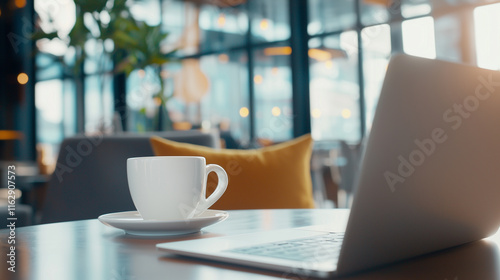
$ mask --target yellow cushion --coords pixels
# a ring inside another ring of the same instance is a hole
[[[236,150],[224,149],[220,150],[196,145],[176,142],[155,136],[150,139],[154,153],[158,156],[201,156],[206,158],[207,164],[217,164],[223,167],[227,172],[229,179],[228,187],[225,193],[211,208],[218,209],[249,209],[284,208],[310,208],[314,207],[312,192],[312,185],[310,173],[310,162],[313,141],[310,135],[305,135],[293,140],[268,147],[252,150]],[[209,175],[207,187],[207,195],[211,194],[216,187],[217,179],[214,173]]]

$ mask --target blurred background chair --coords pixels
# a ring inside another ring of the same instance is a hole
[[[198,131],[170,131],[166,132],[135,134],[129,134],[125,133],[108,136],[87,136],[83,135],[67,138],[61,143],[56,169],[50,180],[41,214],[41,223],[47,223],[96,218],[100,215],[107,213],[136,210],[128,189],[126,167],[126,160],[131,157],[148,156],[154,155],[150,145],[150,136],[156,135],[170,140],[217,148],[221,145],[218,132],[205,133]]]
[[[339,140],[335,146],[329,145],[316,150],[313,154],[311,167],[312,177],[315,182],[315,199],[323,203],[316,206],[319,208],[348,208],[351,206],[357,178],[361,161],[363,142],[354,144]]]
[[[338,174],[341,176],[333,176],[337,178],[339,187],[338,198],[338,207],[343,208],[350,208],[352,202],[356,184],[356,180],[359,173],[359,169],[361,160],[361,150],[362,144],[349,144],[344,141],[339,141],[340,147],[336,161],[338,170],[331,170],[332,174]]]

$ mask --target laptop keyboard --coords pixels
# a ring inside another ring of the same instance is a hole
[[[267,257],[299,261],[314,262],[329,260],[336,261],[338,258],[344,234],[343,232],[332,232],[327,234],[306,238],[269,243],[260,244],[255,246],[243,247],[227,250],[228,252]]]

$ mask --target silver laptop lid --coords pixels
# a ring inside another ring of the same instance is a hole
[[[338,273],[342,274],[356,271],[469,242],[488,236],[498,230],[500,219],[500,73],[452,63],[400,55],[391,60],[379,101],[360,174],[359,182],[338,264]]]

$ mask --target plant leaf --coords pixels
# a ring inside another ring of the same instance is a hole
[[[88,37],[91,33],[85,25],[83,19],[83,15],[79,16],[77,16],[76,19],[75,24],[69,34],[70,42],[70,46],[79,46],[83,48],[84,45]]]
[[[117,30],[112,34],[111,38],[112,38],[114,42],[116,47],[126,49],[130,49],[138,46],[139,44],[130,34],[125,32],[121,30]]]
[[[48,33],[43,32],[45,31],[39,30],[31,34],[30,39],[33,40],[47,39],[51,40],[55,38],[58,38],[58,35],[56,31]]]
[[[101,12],[106,6],[107,0],[74,0],[76,6],[79,7],[82,14],[87,12],[91,13],[96,12]]]

